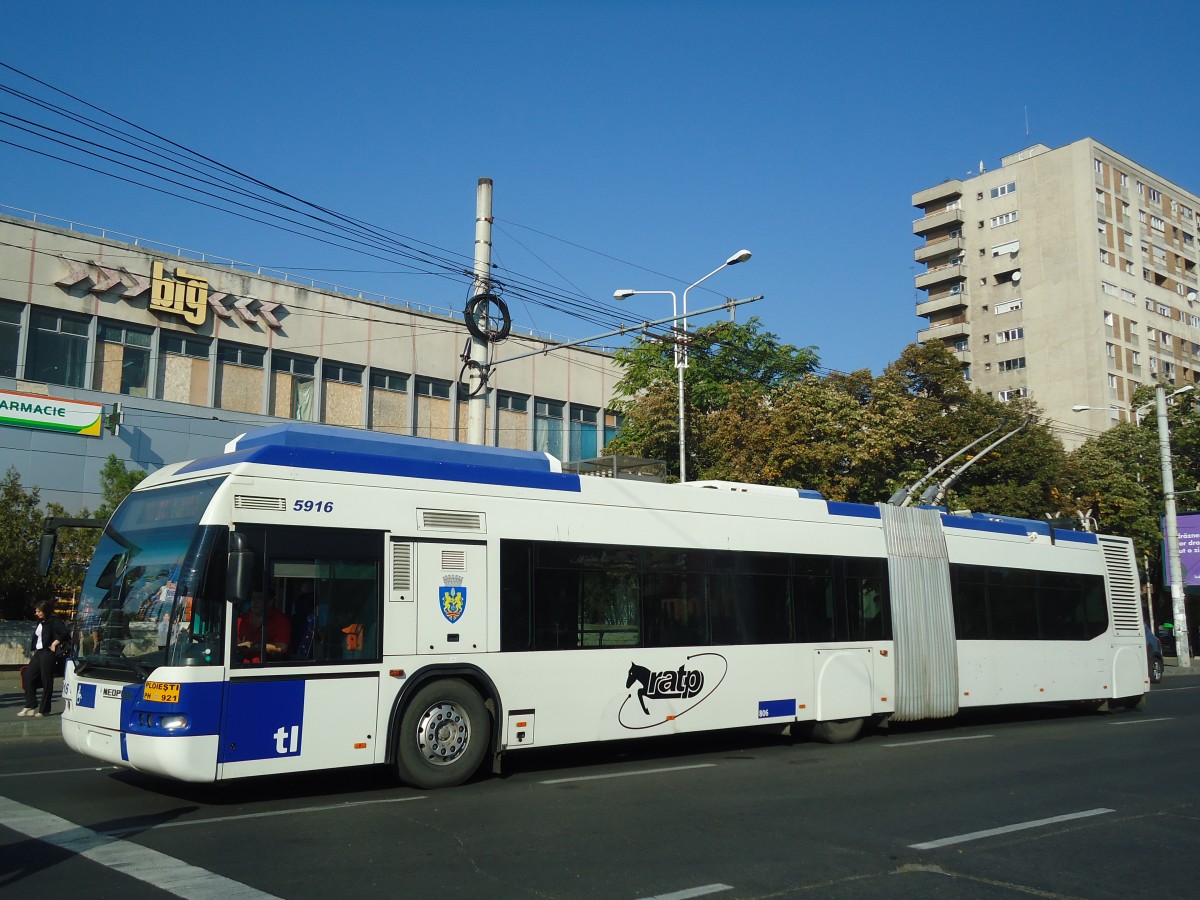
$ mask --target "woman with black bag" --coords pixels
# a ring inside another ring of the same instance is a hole
[[[49,714],[52,700],[57,657],[61,647],[64,652],[69,646],[70,636],[66,625],[54,615],[54,601],[46,600],[37,604],[35,611],[38,623],[34,630],[31,643],[31,660],[24,670],[25,706],[17,715],[41,717]],[[41,702],[39,707],[36,691],[40,685],[42,692]]]

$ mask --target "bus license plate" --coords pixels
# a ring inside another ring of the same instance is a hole
[[[145,701],[168,703],[178,703],[180,698],[180,683],[151,682],[147,681],[144,686],[143,697]]]

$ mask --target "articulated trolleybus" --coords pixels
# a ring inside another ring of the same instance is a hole
[[[1073,701],[1134,707],[1149,688],[1137,575],[1131,543],[1126,539],[1053,529],[1041,522],[829,501],[810,491],[717,482],[666,485],[568,474],[547,454],[291,424],[242,435],[218,457],[167,466],[146,479],[120,506],[104,530],[86,577],[77,621],[75,654],[64,679],[63,738],[79,753],[144,772],[194,782],[372,764],[393,765],[404,782],[422,789],[460,784],[488,760],[519,749],[759,725],[785,727],[831,743],[855,739],[866,724],[951,716],[966,706]]]

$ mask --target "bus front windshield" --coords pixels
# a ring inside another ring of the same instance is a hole
[[[225,528],[201,528],[199,522],[223,477],[131,493],[122,503],[105,528],[87,572],[79,602],[74,636],[76,669],[80,674],[91,668],[110,670],[119,676],[143,680],[154,668],[164,665],[200,665],[221,663],[220,631],[224,613],[222,571],[212,578],[208,561],[223,558]]]

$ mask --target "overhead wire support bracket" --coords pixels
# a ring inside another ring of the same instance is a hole
[[[558,350],[586,344],[606,338],[623,335],[633,331],[644,330],[654,326],[675,322],[685,317],[682,315],[672,315],[657,320],[644,322],[634,325],[628,326],[586,338],[546,347],[540,350],[532,351],[492,362],[493,367],[499,364],[546,354]],[[720,305],[698,310],[689,311],[687,315],[692,317],[707,313],[720,311],[764,299],[764,294],[749,298],[736,300],[728,300]]]

